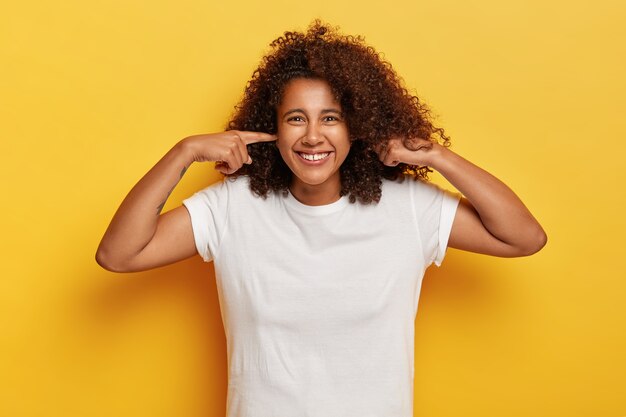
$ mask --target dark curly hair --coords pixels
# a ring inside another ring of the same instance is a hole
[[[246,130],[273,133],[277,133],[277,109],[288,81],[298,78],[320,79],[327,82],[341,106],[350,136],[351,146],[348,156],[340,168],[341,195],[349,195],[350,202],[359,201],[366,204],[380,201],[382,178],[394,180],[406,176],[425,179],[431,170],[427,167],[402,164],[392,167],[382,165],[372,147],[379,144],[386,145],[388,139],[395,137],[428,139],[449,146],[449,139],[442,129],[432,125],[429,109],[415,96],[410,94],[390,64],[359,36],[342,35],[334,28],[315,20],[309,27],[307,32],[286,32],[270,44],[271,49],[254,72],[246,87],[243,99],[235,108],[235,112],[227,127],[231,130]],[[273,142],[251,144],[247,147],[254,164],[246,165],[230,176],[246,175],[250,177],[250,188],[255,194],[265,197],[270,191],[287,193],[293,175]]]

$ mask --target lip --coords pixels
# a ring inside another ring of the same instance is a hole
[[[315,166],[321,165],[328,161],[334,153],[333,151],[323,151],[311,152],[297,151],[293,151],[296,155],[298,160],[302,163],[306,165]],[[318,160],[308,160],[302,157],[300,153],[304,153],[309,155],[313,155],[323,153],[328,153],[328,156],[322,159]]]

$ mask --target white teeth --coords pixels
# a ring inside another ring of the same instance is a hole
[[[325,153],[309,154],[304,153],[300,153],[300,154],[304,159],[313,161],[320,160],[326,158],[329,154],[329,152]]]

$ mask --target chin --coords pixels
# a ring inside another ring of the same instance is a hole
[[[324,178],[317,177],[313,178],[304,176],[299,176],[295,174],[294,175],[298,180],[300,183],[305,184],[311,186],[316,186],[321,185],[328,181],[329,177],[322,177]]]

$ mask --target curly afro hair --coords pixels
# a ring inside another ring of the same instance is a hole
[[[376,145],[384,146],[391,137],[427,139],[449,147],[449,139],[442,129],[432,125],[429,109],[415,96],[410,94],[390,64],[359,36],[342,35],[335,29],[316,20],[309,27],[307,32],[286,32],[270,44],[271,49],[254,72],[246,87],[243,99],[235,108],[235,112],[228,124],[228,129],[265,132],[273,134],[277,132],[277,108],[280,103],[285,86],[292,80],[298,78],[320,79],[327,82],[341,106],[348,128],[351,144],[350,152],[340,168],[341,196],[348,195],[351,203],[358,201],[365,204],[380,201],[382,178],[393,180],[406,176],[424,180],[431,171],[428,167],[403,164],[391,167],[382,164],[373,150]],[[246,165],[230,176],[248,175],[250,179],[250,189],[256,194],[265,198],[270,191],[287,193],[293,176],[273,142],[251,144],[247,147],[254,164]]]

